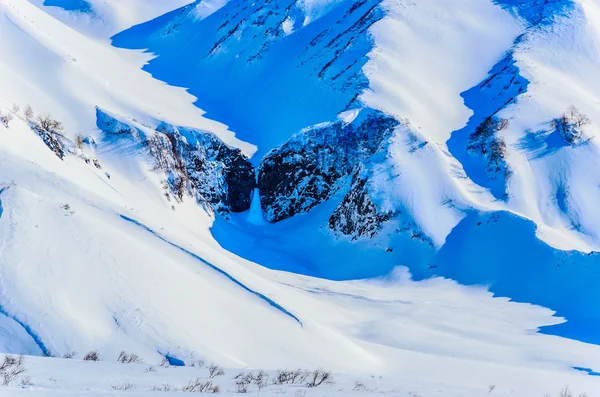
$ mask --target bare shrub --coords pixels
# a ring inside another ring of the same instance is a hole
[[[199,377],[194,380],[189,381],[187,385],[184,386],[180,389],[184,392],[212,393],[220,393],[220,387],[211,381],[203,382]]]
[[[363,383],[359,381],[356,381],[354,386],[352,390],[355,391],[366,391],[367,389],[366,385]]]
[[[76,357],[78,353],[74,351],[67,353],[63,355],[63,359],[72,359]]]
[[[136,389],[136,387],[134,384],[130,383],[122,383],[124,384],[116,385],[111,385],[111,386],[113,390],[124,391],[132,391]]]
[[[256,375],[254,375],[254,383],[257,387],[259,391],[266,387],[269,379],[269,375],[264,371],[260,369]]]
[[[29,386],[33,385],[32,381],[30,376],[23,376],[19,382],[19,386],[23,387],[25,386]]]
[[[4,359],[0,367],[0,380],[4,386],[8,386],[15,381],[20,380],[21,376],[27,372],[27,371],[24,365],[25,360],[23,354],[17,357],[10,355],[5,355]]]
[[[77,149],[82,150],[84,147],[85,142],[84,141],[84,137],[81,135],[79,134],[75,136],[75,140],[74,142]]]
[[[497,385],[489,385],[488,389],[488,393],[492,393],[495,390],[496,386]]]
[[[98,351],[90,351],[84,356],[83,360],[86,361],[100,361],[100,353],[99,355]]]
[[[156,370],[154,366],[151,366],[147,367],[144,371],[145,373],[156,372]]]
[[[124,351],[121,351],[118,357],[117,362],[125,364],[138,363],[143,363],[143,361],[140,357],[135,354],[129,354]]]
[[[249,387],[253,380],[253,377],[251,373],[247,373],[241,372],[233,378],[235,381],[236,386],[238,394],[239,393],[247,393],[249,389]]]
[[[0,112],[0,121],[8,128],[10,123],[13,119],[13,115],[11,113],[7,113],[5,114],[2,112]]]
[[[209,372],[209,376],[208,377],[212,379],[213,378],[224,375],[225,373],[222,367],[218,366],[219,365],[212,363],[208,368]]]
[[[583,133],[583,127],[591,123],[591,119],[587,116],[581,113],[575,106],[571,105],[562,116],[553,120],[554,127],[564,138],[569,144],[577,143],[582,139]]]
[[[151,389],[151,391],[167,392],[173,391],[175,391],[179,390],[175,387],[167,383],[164,384],[160,386],[153,386]]]
[[[162,357],[164,358],[161,361],[160,366],[164,368],[166,368],[170,367],[170,365],[169,361],[166,357]]]
[[[567,386],[565,386],[561,391],[559,395],[561,397],[573,397],[573,395],[569,387]]]
[[[205,360],[199,359],[194,359],[190,362],[189,366],[192,367],[196,367],[201,368],[205,366]]]
[[[55,133],[61,133],[64,128],[63,124],[61,122],[54,119],[48,114],[46,115],[39,115],[36,122],[39,128],[45,131]]]
[[[273,384],[301,384],[305,381],[309,374],[309,372],[305,370],[299,369],[292,370],[278,370],[275,375],[272,381]]]
[[[330,371],[320,368],[310,373],[308,377],[305,385],[310,388],[318,387],[325,384],[330,384],[334,383],[333,381],[333,377]]]
[[[24,113],[24,115],[27,121],[29,121],[34,118],[34,114],[33,110],[30,105],[26,105]]]

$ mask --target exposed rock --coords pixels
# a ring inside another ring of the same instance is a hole
[[[254,168],[247,157],[239,149],[228,146],[212,133],[184,128],[162,123],[154,131],[150,130],[146,131],[143,126],[136,126],[134,122],[129,123],[125,120],[119,120],[98,108],[99,118],[97,122],[98,127],[111,134],[128,134],[140,140],[152,158],[155,170],[164,172],[166,178],[164,185],[168,199],[172,194],[179,201],[183,200],[186,193],[196,198],[199,203],[223,215],[233,212],[243,212],[250,208],[252,192],[256,185]]]
[[[338,235],[342,235],[351,236],[352,240],[356,240],[360,237],[373,237],[380,231],[383,226],[384,222],[388,221],[394,217],[397,213],[389,212],[383,212],[374,204],[369,195],[367,187],[367,178],[361,177],[358,172],[354,177],[350,191],[336,209],[329,219],[328,223],[331,230]]]
[[[340,187],[338,181],[343,177],[351,175],[357,166],[363,161],[374,154],[383,142],[399,123],[396,119],[378,111],[370,110],[362,110],[354,120],[350,122],[340,120],[316,126],[294,135],[282,146],[269,152],[262,161],[259,170],[258,183],[261,194],[261,202],[267,222],[278,222],[300,213],[307,212],[319,204],[329,199]]]

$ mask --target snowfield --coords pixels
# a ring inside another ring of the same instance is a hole
[[[260,395],[343,396],[556,396],[568,385],[573,394],[593,397],[600,389],[600,345],[600,330],[598,276],[600,238],[598,121],[600,117],[600,6],[592,0],[542,2],[505,0],[337,1],[121,1],[0,0],[0,113],[7,121],[0,121],[0,353],[25,354],[26,373],[0,389],[0,396],[83,396],[177,394],[192,380],[215,382],[223,395],[238,394],[234,376],[242,371],[266,370],[272,380],[280,369],[332,370],[335,383],[312,388],[301,385],[250,385],[249,393]],[[362,107],[380,110],[404,122],[360,168],[368,178],[366,195],[378,208],[401,216],[372,239],[335,238],[323,225],[350,188],[351,174],[340,178],[341,190],[313,210],[272,225],[263,220],[259,190],[254,188],[249,211],[222,216],[186,194],[179,201],[164,188],[168,176],[157,168],[144,140],[166,123],[210,133],[255,162],[303,129],[336,119],[351,124]],[[503,165],[512,171],[507,181],[486,174],[486,158],[472,157],[465,147],[470,134],[491,115],[509,120],[499,134],[507,146]],[[570,145],[551,126],[573,104],[590,118],[582,140]],[[63,123],[64,160],[43,141],[35,117],[26,117],[27,104],[37,116],[47,114]],[[115,117],[114,132],[100,129],[99,110]],[[256,9],[286,4],[263,19],[251,20]],[[139,356],[144,363],[117,364],[120,351]],[[223,365],[225,374],[209,380],[208,364]],[[101,354],[99,363],[80,360],[92,350]],[[75,359],[59,358],[77,351]]]

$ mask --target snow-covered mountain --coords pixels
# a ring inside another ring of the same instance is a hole
[[[432,382],[451,395],[470,395],[503,381],[507,388],[499,393],[554,393],[567,383],[591,392],[598,387],[597,379],[573,368],[600,370],[599,347],[580,342],[600,343],[599,291],[600,242],[598,121],[600,117],[600,7],[595,0],[264,0],[128,1],[106,0],[0,0],[0,351],[48,356],[96,350],[108,360],[124,349],[152,362],[189,363],[198,356],[235,368],[325,367],[348,373],[404,374],[423,390],[433,390]]]

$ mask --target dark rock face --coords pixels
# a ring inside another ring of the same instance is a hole
[[[251,204],[251,195],[256,186],[254,168],[247,157],[239,149],[228,146],[212,133],[177,127],[162,122],[153,132],[147,126],[137,125],[127,120],[119,120],[98,108],[97,113],[97,126],[106,133],[118,136],[128,136],[140,141],[150,157],[156,171],[164,172],[166,179],[163,183],[165,195],[169,200],[173,195],[177,201],[183,200],[185,194],[189,194],[205,207],[225,216],[231,212],[242,212],[248,210]]]
[[[31,128],[35,131],[50,150],[58,157],[62,160],[64,160],[65,154],[65,149],[64,145],[62,141],[62,136],[54,131],[49,131],[43,129],[37,125],[32,123]]]
[[[358,172],[354,177],[350,191],[336,209],[329,219],[328,223],[331,230],[338,235],[342,235],[351,236],[352,240],[356,240],[360,237],[374,237],[381,229],[384,223],[397,215],[392,212],[383,212],[373,203],[369,195],[367,187],[368,179],[361,177]]]
[[[399,123],[396,119],[378,111],[370,110],[362,110],[355,120],[350,123],[338,121],[303,131],[293,136],[282,146],[269,152],[262,161],[259,169],[258,186],[261,192],[261,202],[267,222],[277,222],[301,213],[307,212],[319,204],[329,199],[340,187],[339,180],[343,177],[351,175],[358,165],[376,152],[384,140],[388,138]]]
[[[209,133],[195,132],[196,142],[189,142],[180,138],[181,154],[186,174],[196,193],[199,201],[208,202],[218,213],[243,212],[250,208],[252,191],[256,186],[254,168],[246,156],[238,149],[227,146],[214,135]]]

